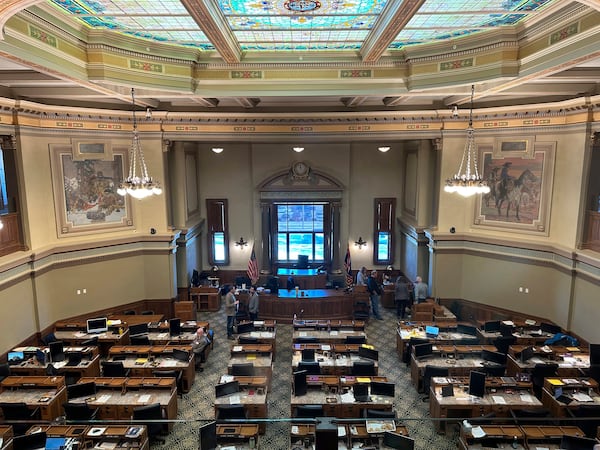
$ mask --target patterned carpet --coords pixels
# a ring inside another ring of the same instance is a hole
[[[406,425],[410,434],[415,440],[417,450],[432,448],[438,450],[455,450],[457,446],[457,436],[451,434],[447,436],[437,434],[429,417],[428,402],[422,402],[422,394],[418,394],[410,381],[410,371],[399,359],[395,349],[395,334],[396,324],[395,311],[383,309],[384,321],[370,320],[366,329],[369,343],[373,344],[379,351],[379,373],[396,383],[396,394],[394,406],[402,423]],[[213,352],[209,356],[204,372],[197,372],[195,382],[191,391],[179,399],[179,409],[178,420],[164,444],[152,444],[151,450],[189,450],[198,448],[198,429],[203,423],[214,418],[214,387],[221,375],[227,373],[227,365],[232,341],[226,340],[226,320],[223,309],[214,313],[198,313],[198,320],[208,320],[216,335]],[[290,448],[290,423],[286,420],[290,413],[292,342],[292,325],[277,324],[276,360],[273,366],[273,381],[268,397],[269,422],[266,427],[266,433],[259,438],[260,449],[281,450]]]

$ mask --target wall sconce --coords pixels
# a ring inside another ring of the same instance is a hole
[[[248,242],[243,239],[245,238],[241,237],[240,238],[237,242],[236,240],[235,244],[236,246],[243,247],[249,244],[248,243]]]
[[[355,240],[355,244],[360,250],[362,247],[367,245],[367,242],[362,239],[364,238],[360,237],[359,238],[356,242]]]

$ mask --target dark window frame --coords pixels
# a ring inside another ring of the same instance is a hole
[[[228,199],[206,199],[207,217],[207,237],[208,259],[210,265],[229,265],[229,241],[228,218]],[[223,232],[224,248],[224,257],[221,261],[216,258],[214,241],[216,236]]]
[[[374,218],[373,247],[373,261],[374,265],[389,265],[394,262],[395,238],[394,228],[395,220],[396,198],[374,198]],[[388,258],[380,258],[379,255],[380,246],[383,245],[381,237],[382,232],[388,236]]]

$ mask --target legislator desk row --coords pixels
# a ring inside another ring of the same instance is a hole
[[[218,423],[226,423],[230,420],[237,421],[249,419],[268,418],[267,398],[269,382],[265,376],[237,376],[229,374],[221,376],[219,383],[215,387],[215,401],[214,405],[215,419]],[[266,427],[264,421],[259,424],[259,433],[264,434]]]
[[[349,329],[344,329],[342,330],[295,330],[292,337],[294,343],[317,343],[315,342],[332,344],[341,343],[367,343],[367,334],[363,331],[357,331]]]
[[[398,424],[393,420],[383,420],[369,419],[365,420],[331,419],[324,423],[312,424],[294,423],[291,427],[291,439],[290,448],[294,450],[314,448],[316,443],[321,448],[336,449],[340,450],[364,448],[411,450],[415,448],[413,439],[409,437],[406,426]],[[316,433],[319,426],[319,434]]]
[[[292,321],[294,330],[346,330],[364,331],[365,327],[365,320],[308,320],[296,319]]]
[[[554,367],[553,371],[548,371],[546,375],[550,376],[555,375],[575,377],[580,376],[584,371],[590,367],[590,354],[577,347],[561,347],[543,346],[539,347],[527,346],[510,346],[507,361],[507,374],[512,376],[517,373],[526,372],[532,372],[541,366],[545,366],[550,369]]]
[[[478,450],[495,448],[545,450],[573,449],[580,450],[591,450],[598,441],[582,437],[582,432],[577,426],[525,425],[521,426],[515,425],[482,425],[467,429],[462,426],[459,441],[459,450]]]
[[[271,331],[244,331],[237,336],[237,344],[270,344],[273,350],[273,356],[276,352],[276,328]]]
[[[542,402],[535,397],[531,381],[521,381],[513,377],[486,377],[484,373],[472,371],[469,377],[432,377],[429,394],[430,416],[435,419],[463,418],[478,417],[492,415],[499,418],[506,417],[512,417],[511,411],[522,410],[531,411],[544,408]],[[433,421],[438,433],[445,430],[446,420]]]
[[[298,418],[312,418],[325,416],[343,418],[356,418],[365,417],[367,410],[387,411],[386,417],[394,417],[393,406],[395,391],[395,383],[388,382],[385,377],[343,377],[308,375],[303,371],[294,373],[291,401],[291,417]]]
[[[329,351],[321,351],[312,349],[294,350],[292,357],[292,371],[306,370],[308,374],[313,375],[325,374],[330,375],[351,375],[374,376],[378,374],[378,352],[372,348],[368,348],[361,345],[356,353],[332,353]]]
[[[99,449],[129,448],[139,450],[149,450],[149,444],[148,431],[146,425],[106,425],[99,426],[77,425],[56,425],[41,424],[32,426],[25,435],[18,436],[11,440],[4,439],[5,446],[0,448],[10,450],[14,448],[29,449],[65,450],[94,448]]]
[[[30,418],[46,421],[52,421],[63,414],[62,406],[67,400],[67,391],[65,383],[65,377],[61,376],[7,376],[0,384],[0,404],[24,404],[31,412]]]
[[[572,417],[571,411],[577,410],[575,414],[579,412],[588,412],[590,416],[594,414],[600,419],[600,393],[597,381],[591,378],[579,377],[574,378],[568,377],[549,377],[544,379],[544,383],[542,393],[542,402],[548,409],[553,417]]]

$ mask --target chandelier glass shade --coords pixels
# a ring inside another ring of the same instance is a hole
[[[457,193],[465,197],[469,197],[476,194],[490,193],[490,188],[478,172],[477,161],[477,148],[475,143],[472,114],[473,108],[474,84],[471,87],[471,95],[469,117],[469,124],[467,130],[467,139],[459,167],[456,174],[446,180],[444,191],[450,193]]]
[[[129,157],[130,163],[128,175],[122,182],[117,191],[121,196],[129,195],[137,199],[142,199],[154,195],[160,195],[162,191],[160,184],[149,175],[139,137],[135,111],[135,102],[134,91],[133,87],[131,91],[133,110],[132,109],[133,119],[133,132],[132,143],[129,152]]]

